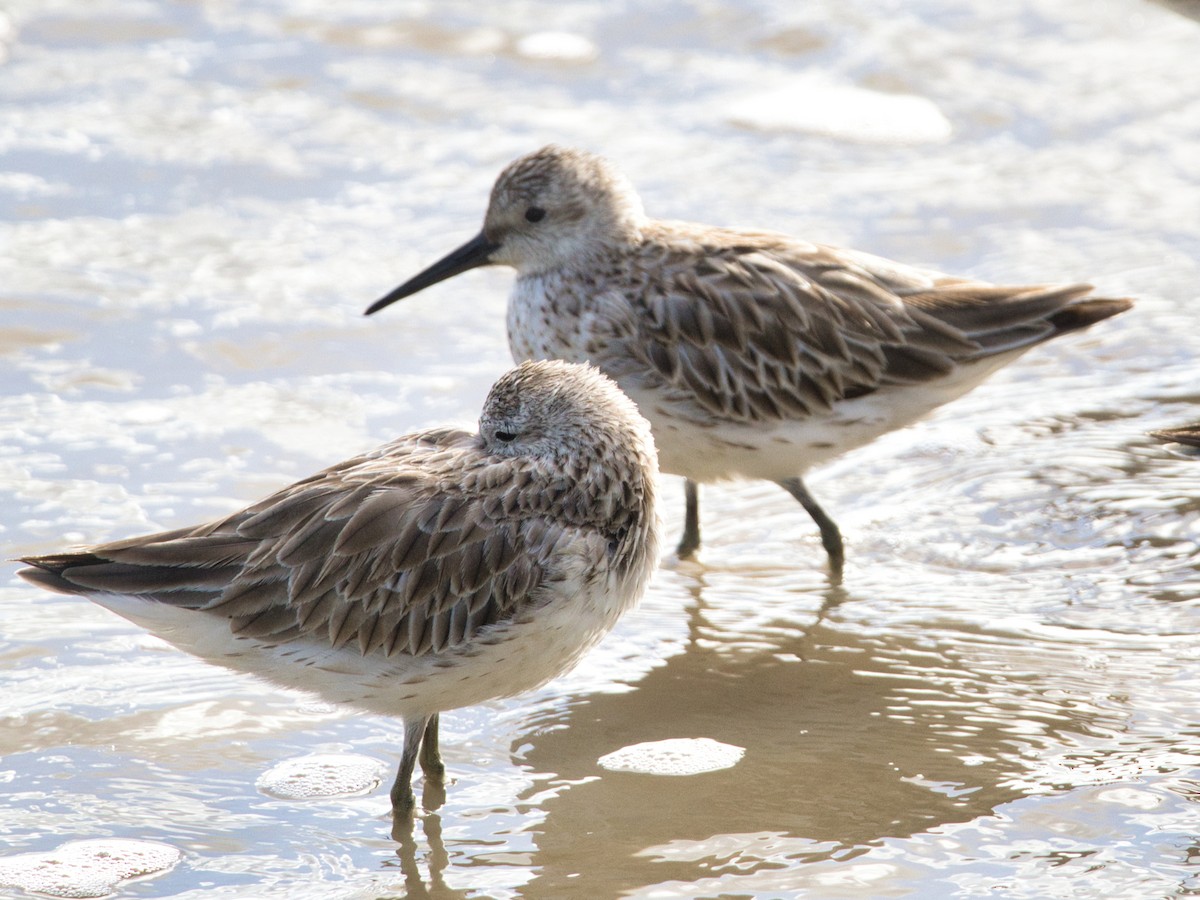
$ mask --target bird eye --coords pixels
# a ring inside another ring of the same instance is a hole
[[[542,207],[532,206],[525,211],[525,216],[526,220],[532,223],[538,222],[545,218],[546,212]]]
[[[517,435],[515,433],[503,431],[496,431],[494,434],[495,438],[500,441],[505,443],[509,443],[516,439]]]

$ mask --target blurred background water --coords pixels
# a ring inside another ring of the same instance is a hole
[[[489,383],[510,364],[503,329],[509,270],[473,272],[365,320],[365,305],[477,231],[492,180],[508,160],[552,140],[612,157],[639,187],[651,216],[772,228],[993,281],[1093,281],[1108,295],[1136,297],[1136,311],[1034,351],[934,417],[814,471],[809,483],[843,528],[849,547],[845,584],[830,586],[815,529],[790,498],[770,484],[707,489],[701,561],[664,564],[643,604],[578,670],[533,695],[443,717],[449,800],[401,841],[389,836],[386,788],[337,800],[286,800],[255,786],[276,763],[317,753],[358,753],[394,766],[401,723],[327,708],[192,660],[84,601],[43,594],[5,575],[0,591],[0,862],[85,839],[127,838],[175,847],[181,859],[154,879],[113,882],[120,896],[165,897],[1171,897],[1200,893],[1200,466],[1147,439],[1146,430],[1200,419],[1200,30],[1193,3],[1132,0],[837,2],[421,2],[6,0],[0,16],[0,532],[7,558],[202,521],[405,430],[474,419]],[[631,743],[699,736],[746,748],[735,767],[685,778],[605,771],[596,759]],[[670,478],[665,505],[672,539],[681,527],[682,489]]]

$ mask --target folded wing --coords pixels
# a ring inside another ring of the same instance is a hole
[[[508,619],[537,597],[540,586],[559,577],[554,554],[566,531],[542,516],[519,514],[526,504],[497,502],[495,497],[465,489],[446,467],[479,466],[482,484],[505,484],[505,474],[489,471],[497,465],[522,466],[521,460],[495,461],[469,451],[475,436],[447,431],[409,437],[329,469],[215,523],[97,546],[78,553],[28,558],[21,575],[35,584],[64,593],[122,593],[226,617],[233,633],[281,643],[304,636],[370,653],[422,655],[464,643],[485,626]],[[536,491],[529,478],[512,477],[511,482]]]
[[[916,384],[946,377],[957,367],[992,355],[1024,349],[1062,332],[1086,326],[1130,307],[1130,301],[1090,298],[1090,285],[1001,287],[901,265],[870,255],[750,232],[697,232],[695,242],[658,243],[668,256],[658,264],[670,274],[664,283],[648,283],[639,299],[639,319],[624,352],[636,354],[652,377],[690,396],[707,413],[742,422],[766,422],[801,418],[830,408],[837,401],[862,396],[884,386]]]

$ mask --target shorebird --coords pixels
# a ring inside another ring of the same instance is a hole
[[[901,264],[865,253],[813,243],[777,233],[650,219],[629,181],[606,161],[586,151],[551,145],[508,164],[493,186],[481,233],[368,307],[367,314],[476,266],[499,264],[517,269],[507,311],[508,338],[514,359],[557,358],[593,364],[617,381],[651,423],[663,471],[687,478],[685,529],[676,554],[689,557],[699,546],[698,483],[738,478],[774,480],[798,501],[817,523],[833,571],[840,574],[845,554],[840,530],[802,483],[807,469],[914,421],[966,392],[1032,346],[1129,309],[1131,300],[1093,297],[1089,284],[1001,286]]]
[[[410,434],[313,475],[217,522],[51,555],[25,558],[22,578],[53,591],[84,595],[201,659],[372,712],[404,718],[404,747],[390,798],[397,817],[411,813],[415,805],[411,782],[418,758],[429,782],[440,783],[444,770],[438,747],[439,712],[531,690],[570,668],[639,599],[657,562],[656,456],[649,425],[612,381],[592,368],[556,361],[525,363],[500,378],[489,392],[476,433],[444,428]]]

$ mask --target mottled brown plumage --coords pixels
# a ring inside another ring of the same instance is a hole
[[[84,551],[29,558],[21,576],[47,589],[86,595],[205,659],[376,711],[406,718],[406,748],[392,796],[398,811],[412,808],[411,772],[423,735],[431,769],[436,769],[436,716],[439,711],[535,688],[573,664],[641,594],[657,559],[657,526],[654,509],[656,461],[648,424],[615,385],[593,369],[559,362],[526,363],[496,382],[485,406],[478,434],[444,428],[406,436],[305,479],[245,509],[210,524],[104,544]]]
[[[973,387],[987,375],[1036,344],[1127,310],[1130,300],[1093,298],[1090,285],[1000,286],[900,264],[864,253],[813,243],[771,232],[723,228],[646,218],[634,188],[603,159],[579,150],[550,146],[512,162],[496,181],[480,235],[372,305],[368,313],[475,266],[502,263],[518,269],[508,311],[509,343],[515,359],[554,358],[591,362],[616,380],[651,422],[663,470],[688,478],[688,517],[679,553],[686,556],[699,546],[697,482],[743,477],[774,480],[795,496],[817,521],[834,569],[841,569],[842,543],[838,528],[809,495],[800,477],[809,467],[914,421]]]

